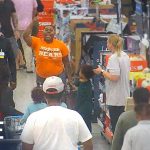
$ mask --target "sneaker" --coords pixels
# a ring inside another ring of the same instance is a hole
[[[26,71],[26,73],[33,73],[32,69],[31,71]]]
[[[26,69],[27,68],[25,64],[24,65],[20,65],[19,68],[22,69]]]

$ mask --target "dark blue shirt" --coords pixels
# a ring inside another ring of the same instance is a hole
[[[85,82],[79,82],[79,85],[77,93],[77,99],[76,110],[82,115],[80,116],[84,116],[90,114],[91,114],[92,110],[92,96],[93,98],[92,93],[92,87],[90,79],[89,81]]]

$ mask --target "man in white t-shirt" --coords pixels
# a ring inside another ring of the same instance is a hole
[[[123,145],[121,150],[150,150],[150,119],[150,104],[144,103],[146,104],[140,104],[135,106],[136,117],[138,121],[139,121],[137,125],[128,130],[125,136]]]
[[[47,103],[49,107],[34,113],[29,116],[26,123],[21,136],[23,150],[75,150],[79,149],[77,144],[79,141],[83,143],[84,150],[93,150],[92,141],[92,136],[81,116],[76,112],[60,106],[60,99],[62,95],[64,89],[64,85],[62,81],[59,77],[53,76],[46,79],[43,85],[43,89]]]

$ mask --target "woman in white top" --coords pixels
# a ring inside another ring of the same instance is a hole
[[[130,94],[129,85],[129,77],[130,65],[130,61],[128,56],[125,52],[121,51],[123,50],[123,40],[119,35],[113,34],[108,37],[107,43],[107,47],[112,53],[108,61],[108,66],[107,64],[106,70],[104,70],[101,68],[94,69],[94,72],[97,74],[102,74],[106,79],[106,103],[109,107],[110,119],[111,119],[112,131],[114,132],[117,121],[120,115],[124,110],[125,103],[126,99]]]

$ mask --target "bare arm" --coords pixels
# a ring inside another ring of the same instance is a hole
[[[18,30],[18,19],[16,13],[12,13],[11,18],[12,16],[12,22],[15,30]]]
[[[63,57],[63,62],[65,67],[65,71],[67,75],[69,83],[70,82],[72,82],[71,71],[70,63],[69,60],[68,56],[64,56],[66,57]]]
[[[32,40],[31,35],[34,21],[34,19],[29,25],[25,31],[24,32],[23,37],[28,46],[31,46],[32,44]]]
[[[104,77],[107,78],[112,81],[116,81],[119,80],[120,76],[118,75],[113,75],[106,71],[104,71],[103,74]]]
[[[19,39],[20,35],[18,29],[18,19],[16,13],[14,13],[16,12],[12,13],[11,18],[12,16],[12,21],[14,28],[14,34],[16,39]]]
[[[29,144],[22,142],[22,150],[33,150],[33,144]]]
[[[92,139],[89,140],[83,143],[83,150],[93,150],[93,148]]]
[[[37,13],[37,8],[35,8],[34,7],[33,12],[32,18],[36,17],[38,12]]]
[[[110,73],[106,71],[103,71],[103,76],[108,79],[112,81],[116,81],[119,80],[120,76],[118,75],[113,75]],[[96,75],[97,73],[97,75],[102,73],[102,68],[99,67],[99,68],[93,70]]]

